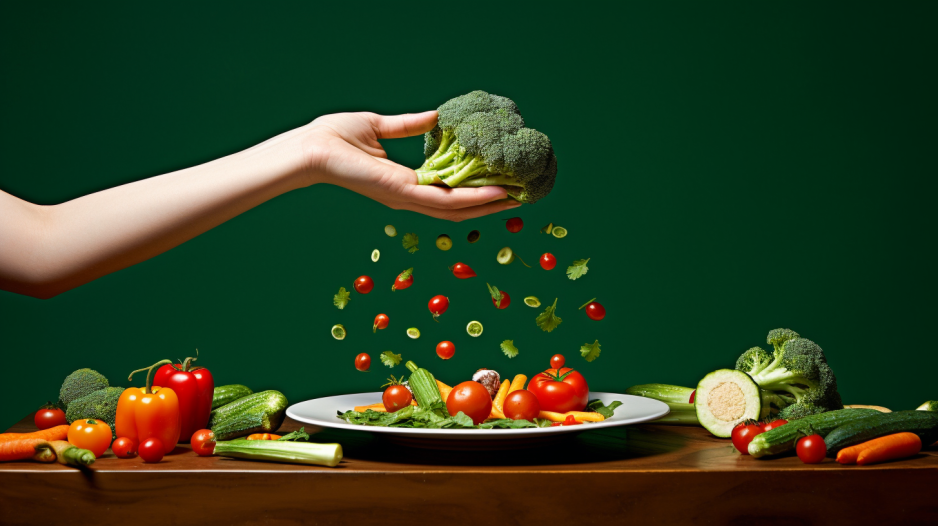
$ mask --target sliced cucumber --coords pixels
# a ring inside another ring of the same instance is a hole
[[[449,236],[445,234],[441,234],[436,240],[436,244],[437,248],[443,251],[447,251],[451,249],[453,244],[452,240]]]
[[[338,340],[343,340],[346,336],[346,330],[342,324],[337,324],[332,327],[331,332],[333,337]]]
[[[541,303],[537,297],[533,296],[529,296],[524,298],[524,303],[528,306],[535,308],[540,307]]]
[[[474,230],[469,233],[467,237],[467,241],[471,244],[477,242],[480,238],[481,234],[478,230]]]
[[[503,247],[498,253],[496,258],[498,262],[503,265],[507,265],[513,262],[515,257],[512,249],[508,247]]]
[[[371,255],[371,260],[376,263],[379,259],[380,255],[380,251],[378,249],[374,249]]]
[[[396,228],[392,225],[386,225],[385,229],[384,230],[386,234],[387,235],[391,237],[395,237],[397,234]]]
[[[407,336],[411,338],[412,339],[416,339],[420,337],[420,332],[418,328],[412,327],[413,328],[408,328],[406,331]]]
[[[481,323],[477,321],[471,321],[467,326],[467,333],[473,337],[477,337],[481,335],[483,331],[483,327]]]
[[[563,227],[557,226],[552,229],[552,235],[556,238],[562,238],[566,237],[567,233],[567,230]]]
[[[708,374],[698,384],[695,397],[695,406],[699,423],[714,435],[720,437],[730,437],[733,428],[739,423],[748,419],[758,419],[761,413],[762,399],[758,385],[744,372],[728,369],[721,369]]]

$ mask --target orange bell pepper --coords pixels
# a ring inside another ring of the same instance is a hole
[[[118,402],[115,423],[116,436],[131,438],[139,445],[149,438],[158,438],[163,445],[164,453],[169,453],[174,449],[180,437],[181,421],[178,397],[172,389],[152,385],[152,381],[154,370],[165,364],[173,363],[169,360],[163,360],[148,368],[132,372],[128,380],[137,372],[148,370],[146,385],[143,389],[137,388],[128,388],[121,395]]]

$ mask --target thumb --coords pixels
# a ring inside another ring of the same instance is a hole
[[[401,138],[419,135],[431,130],[437,124],[437,110],[413,114],[407,114],[388,116],[373,114],[371,118],[372,124],[375,129],[379,139]]]

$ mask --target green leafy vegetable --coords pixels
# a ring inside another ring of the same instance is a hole
[[[402,246],[412,254],[419,250],[418,246],[419,240],[418,236],[413,233],[406,233],[402,240]]]
[[[510,358],[513,358],[517,356],[519,351],[513,344],[513,340],[505,340],[499,345],[503,353]]]
[[[496,307],[500,307],[500,303],[504,296],[499,289],[490,285],[490,284],[486,283],[488,289],[492,298],[496,305]]]
[[[586,274],[588,270],[587,264],[590,258],[583,260],[578,260],[574,261],[572,265],[568,267],[566,273],[570,280],[574,280]]]
[[[601,352],[600,345],[597,340],[592,344],[585,344],[581,346],[580,351],[581,355],[585,358],[587,362],[591,362],[598,358]]]
[[[340,287],[339,291],[334,297],[334,305],[341,310],[347,305],[350,299],[350,294],[344,287]]]
[[[597,400],[590,401],[587,407],[590,410],[598,413],[607,419],[612,417],[616,408],[622,405],[622,401],[613,401],[608,405],[604,405],[602,401],[597,399]]]
[[[560,317],[556,316],[555,311],[557,303],[557,297],[553,305],[546,308],[545,311],[538,315],[536,319],[536,323],[543,331],[550,332],[557,328],[562,320]]]
[[[389,367],[393,367],[399,364],[402,359],[401,354],[396,354],[391,351],[386,351],[381,353],[379,357],[383,364]]]
[[[550,421],[543,419],[535,419],[535,421],[503,419],[493,420],[474,426],[470,417],[461,412],[454,416],[449,415],[444,402],[440,401],[427,406],[409,406],[392,413],[378,412],[371,410],[360,412],[355,411],[337,412],[337,417],[349,423],[358,425],[392,427],[441,429],[445,428],[464,429],[484,429],[501,428],[512,429],[538,427],[550,427]]]
[[[305,427],[301,427],[299,430],[291,432],[276,440],[283,441],[302,441],[306,442],[310,439],[310,435],[305,432]]]

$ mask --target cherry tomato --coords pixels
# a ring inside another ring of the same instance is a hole
[[[98,458],[107,450],[111,443],[112,435],[112,431],[109,425],[102,420],[94,419],[74,420],[67,433],[68,442],[77,447],[89,450]]]
[[[507,418],[514,420],[526,420],[533,421],[538,415],[540,411],[540,406],[537,397],[529,391],[521,389],[511,392],[506,398],[503,405],[503,412]]]
[[[441,359],[447,360],[453,357],[455,352],[455,348],[453,343],[449,341],[441,341],[436,347],[436,352]]]
[[[476,277],[477,275],[469,266],[460,262],[458,262],[449,268],[453,272],[454,276],[460,279],[467,279],[472,277]]]
[[[577,421],[573,415],[568,415],[565,419],[563,423],[563,425],[577,425],[582,423]]]
[[[214,451],[216,439],[214,433],[209,429],[202,429],[197,431],[192,435],[190,443],[193,451],[200,456],[211,456]]]
[[[356,369],[363,372],[369,370],[371,361],[370,355],[366,353],[361,353],[355,357],[355,365]]]
[[[689,398],[689,402],[687,403],[694,404],[695,402],[695,398],[696,390],[693,390]]]
[[[503,309],[507,308],[510,304],[511,300],[510,295],[506,291],[500,290],[502,297],[500,302],[496,302],[494,298],[492,298],[493,305],[495,305],[499,309]]]
[[[383,405],[388,412],[394,412],[410,405],[413,397],[410,391],[404,385],[390,385],[384,392],[382,398]]]
[[[368,276],[361,276],[355,280],[354,285],[355,290],[362,294],[366,294],[372,291],[374,287],[374,283],[372,279]]]
[[[550,365],[552,369],[559,369],[564,367],[565,361],[565,357],[560,354],[555,354],[550,360]]]
[[[588,402],[589,389],[587,383],[581,374],[570,368],[563,368],[559,369],[549,369],[534,376],[527,387],[538,399],[541,410],[565,413],[571,411],[582,411],[586,406]]]
[[[119,437],[112,443],[111,448],[114,454],[119,458],[125,459],[130,458],[135,458],[137,455],[137,446],[136,441],[131,438],[125,437]]]
[[[813,464],[820,463],[825,457],[827,452],[825,443],[822,436],[815,434],[801,438],[796,445],[796,450],[798,458],[803,462],[809,464]]]
[[[388,326],[389,322],[388,316],[382,313],[383,314],[378,314],[375,318],[373,328],[373,332],[379,329],[384,329]]]
[[[487,389],[480,383],[473,381],[465,381],[455,386],[447,397],[446,404],[449,414],[453,416],[461,411],[472,419],[473,423],[477,425],[481,423],[490,415],[492,407],[492,400]]]
[[[508,231],[512,233],[516,233],[521,231],[523,227],[523,220],[519,217],[514,217],[506,220],[506,227]]]
[[[788,421],[783,419],[779,419],[774,421],[763,424],[763,431],[769,431],[775,428],[779,427],[788,423]]]
[[[597,302],[593,301],[586,306],[586,312],[589,318],[593,320],[601,320],[606,316],[606,312],[603,306]]]
[[[162,443],[158,438],[152,437],[144,441],[139,447],[138,452],[141,458],[147,463],[158,463],[163,459],[164,453],[164,448]]]
[[[540,259],[540,264],[544,270],[552,270],[556,265],[556,258],[550,253],[544,253]]]
[[[442,295],[439,295],[432,297],[428,304],[428,307],[433,316],[435,320],[448,309],[449,303],[448,298]]]
[[[65,412],[50,402],[37,411],[34,417],[34,422],[38,429],[42,430],[61,425],[67,424]]]
[[[748,448],[749,444],[755,436],[764,432],[764,429],[759,424],[742,422],[733,429],[731,436],[732,442],[734,446],[742,455],[749,455]]]
[[[392,291],[397,290],[405,289],[409,287],[413,284],[413,267],[404,271],[398,275],[392,287]]]

